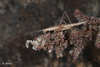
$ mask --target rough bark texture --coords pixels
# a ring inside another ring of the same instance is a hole
[[[15,39],[11,39],[18,36],[34,31],[46,28],[50,26],[51,25],[53,26],[58,24],[59,23],[63,13],[65,11],[67,12],[72,22],[72,23],[77,22],[77,21],[74,16],[74,10],[77,9],[81,10],[81,11],[87,15],[92,16],[96,16],[100,17],[100,8],[99,10],[100,4],[99,6],[100,2],[99,0],[0,0],[0,67],[7,67],[5,66],[12,67],[50,67],[100,67],[100,49],[97,49],[94,45],[95,40],[96,38],[97,32],[94,32],[94,37],[92,41],[87,43],[87,45],[77,60],[75,60],[68,54],[70,47],[67,48],[63,53],[64,57],[57,59],[55,54],[54,53],[49,54],[46,52],[42,50],[40,51],[36,51],[32,50],[31,45],[29,49],[28,50],[25,46],[25,43],[27,39],[35,39],[33,38],[37,36],[41,33],[35,33],[17,38]],[[2,62],[9,62],[13,64],[11,65],[3,65]],[[69,23],[67,19],[65,17],[65,21],[68,23]]]

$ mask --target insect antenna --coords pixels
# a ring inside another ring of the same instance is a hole
[[[11,39],[10,41],[11,41],[17,38],[30,34],[43,31],[44,30],[39,30],[35,31],[24,34]]]

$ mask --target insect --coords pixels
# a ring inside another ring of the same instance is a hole
[[[60,31],[67,30],[70,29],[73,33],[74,31],[73,32],[71,28],[75,26],[76,26],[87,23],[87,21],[82,22],[78,23],[71,23],[71,22],[66,12],[63,13],[60,23],[59,24],[59,25],[51,27],[41,30],[35,31],[38,32],[43,31],[43,33],[46,33],[48,31]],[[39,45],[38,41],[33,41],[35,40],[31,41],[33,40],[27,40],[26,43],[26,48],[30,47],[28,46],[30,42],[32,45],[35,43],[36,45],[33,46],[33,48],[35,50],[37,50],[37,48]],[[64,16],[65,15],[66,15],[70,23],[71,24],[68,24],[63,20]],[[41,39],[38,38],[39,42]],[[61,23],[66,23],[64,24]],[[61,33],[62,33],[63,32],[61,32]],[[43,42],[44,41],[42,41],[42,42]],[[35,46],[36,47],[34,47],[34,46]]]
[[[72,27],[76,26],[87,23],[87,21],[76,23],[71,23],[71,22],[66,12],[63,13],[60,23],[59,24],[59,25],[51,27],[41,30],[38,31],[43,31],[43,33],[47,32],[48,31],[58,31],[71,29]],[[71,24],[68,24],[63,20],[64,16],[65,15],[66,15],[70,23]],[[64,23],[66,24],[61,24]]]
[[[59,24],[59,25],[51,27],[41,30],[42,32],[43,30],[43,34],[44,33],[48,31],[58,31],[71,29],[72,27],[76,26],[87,23],[87,21],[76,23],[71,23],[71,21],[68,16],[66,12],[63,13],[60,23]],[[66,15],[70,23],[71,24],[68,24],[63,20],[64,16],[65,15]],[[64,23],[66,24],[61,24]]]
[[[43,31],[41,32],[46,33],[48,31],[59,31],[66,30],[70,29],[70,31],[72,27],[77,26],[84,24],[88,23],[87,22],[87,21],[76,23],[71,23],[71,21],[68,16],[67,12],[64,12],[62,16],[61,21],[60,20],[59,25],[47,28],[40,30],[35,31],[21,35],[10,40],[13,40],[22,36],[34,33],[35,32],[40,32]],[[68,19],[70,23],[71,24],[68,24],[63,20],[65,14]],[[65,24],[62,24],[63,23]]]

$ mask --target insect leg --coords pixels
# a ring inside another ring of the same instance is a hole
[[[59,25],[61,25],[64,17],[65,14],[68,19],[70,23],[72,23],[67,13],[68,12],[64,12],[63,14],[60,22]]]
[[[67,13],[68,12],[64,12],[64,13],[68,19],[70,23],[72,23]]]
[[[63,14],[59,24],[59,31],[61,28],[61,24],[63,23],[64,13]]]
[[[62,23],[64,22],[66,24],[67,24],[63,19],[61,23],[61,24],[60,24],[58,30],[59,28],[59,32],[62,27],[61,26]]]
[[[67,24],[63,19],[65,14],[71,24],[71,21],[69,17],[68,16],[67,12],[64,12],[62,16],[61,20],[59,24],[59,31],[61,29],[61,25],[64,21],[65,24]]]
[[[60,21],[59,25],[61,25],[64,17],[64,12]]]
[[[65,12],[64,12],[60,21],[59,26],[59,31],[61,28],[61,26],[63,22],[66,24],[67,24],[63,19],[65,14],[67,13]]]
[[[71,23],[72,23],[67,13],[68,12],[64,12],[64,13],[68,19],[71,25]],[[70,29],[73,33],[74,32],[75,35],[75,31],[71,30],[73,29]]]
[[[61,25],[64,21],[65,24],[67,24],[63,19],[65,14],[71,24],[71,21],[69,17],[68,16],[67,12],[64,12],[62,16],[62,18],[59,24],[59,31],[61,29]],[[70,27],[70,26],[69,25],[69,27]],[[72,30],[72,29],[71,28],[71,30]]]
[[[64,12],[63,14],[63,18],[65,14],[68,19],[71,25],[71,23],[72,23],[67,13],[68,12]],[[67,24],[64,20],[60,19],[66,24]],[[70,28],[71,31],[74,32],[75,35],[75,31],[74,31]],[[60,26],[59,28],[61,29]],[[61,23],[61,22],[60,21],[60,23]],[[70,27],[70,26],[69,25],[69,27]]]

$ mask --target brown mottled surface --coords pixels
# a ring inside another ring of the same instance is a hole
[[[57,59],[54,53],[54,51],[52,54],[48,54],[47,52],[42,50],[40,51],[36,51],[32,50],[31,45],[29,49],[28,50],[25,46],[25,41],[28,39],[32,39],[42,33],[35,33],[28,35],[23,36],[12,40],[12,38],[14,38],[23,34],[38,30],[43,29],[50,26],[57,25],[59,22],[64,11],[66,11],[68,14],[72,22],[72,23],[77,22],[77,21],[74,16],[74,14],[73,14],[75,9],[78,9],[84,13],[90,16],[96,16],[100,17],[100,8],[99,10],[100,4],[99,6],[100,2],[99,0],[0,0],[0,67],[100,67],[100,49],[98,49],[94,46],[95,38],[94,36],[94,40],[90,42],[88,42],[86,47],[80,55],[78,59],[76,60],[75,60],[69,55],[69,51],[70,47],[67,48],[63,53],[64,57]],[[2,62],[5,62],[12,63],[12,65],[3,65]],[[67,23],[69,23],[67,19],[65,19]]]

